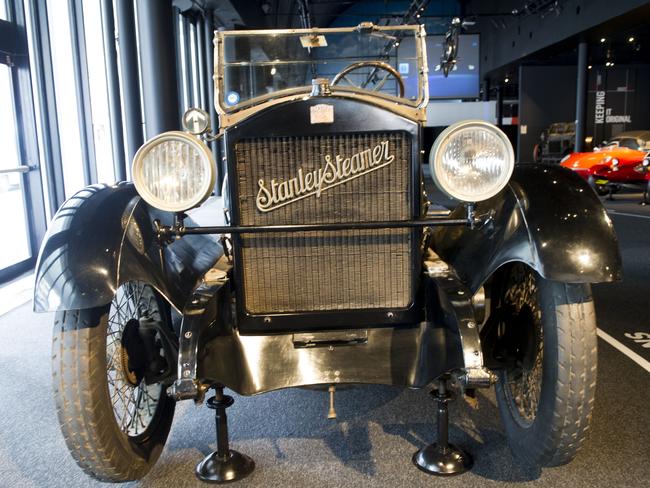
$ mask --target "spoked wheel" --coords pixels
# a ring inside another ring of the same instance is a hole
[[[79,466],[95,478],[106,481],[124,481],[142,478],[154,464],[161,452],[170,429],[174,411],[175,402],[166,395],[160,374],[170,366],[163,345],[165,338],[172,334],[169,309],[152,287],[139,282],[131,282],[121,286],[109,306],[88,309],[60,312],[56,314],[53,341],[53,382],[59,422],[68,447]]]
[[[568,284],[546,280],[524,264],[513,264],[505,269],[497,286],[498,346],[505,366],[500,373],[497,388],[497,400],[508,439],[515,456],[535,466],[552,466],[564,464],[573,459],[584,442],[591,418],[596,384],[597,347],[596,325],[593,303],[588,285]]]

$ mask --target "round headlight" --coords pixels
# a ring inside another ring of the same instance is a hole
[[[133,177],[136,189],[143,199],[153,206],[166,211],[179,212],[198,206],[210,195],[214,187],[216,167],[210,150],[201,140],[184,132],[172,131],[157,136],[145,143],[136,153],[133,163]]]
[[[429,162],[433,179],[440,190],[450,197],[464,202],[476,202],[488,199],[495,195],[506,186],[514,169],[514,154],[513,149],[506,135],[494,125],[478,120],[470,120],[456,123],[444,130],[436,140],[430,153]]]

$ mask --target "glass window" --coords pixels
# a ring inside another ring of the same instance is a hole
[[[620,142],[620,146],[623,147],[631,149],[637,150],[639,149],[639,145],[637,140],[633,138],[622,138]]]
[[[322,77],[331,81],[346,68],[350,69],[346,76],[338,78],[336,90],[368,92],[399,102],[415,106],[424,99],[424,73],[422,69],[424,46],[424,38],[418,36],[418,26],[386,26],[367,31],[354,28],[298,30],[279,33],[234,31],[216,33],[224,40],[219,45],[217,56],[220,103],[225,111],[237,110],[258,101],[269,100],[282,91],[286,95],[311,91],[311,79]],[[404,98],[398,98],[399,90],[398,78],[404,80]]]
[[[35,63],[37,56],[35,52],[33,23],[31,5],[25,5],[25,10],[26,29],[29,34],[27,37],[29,50],[30,68],[34,76],[31,75],[32,93],[36,95],[39,91],[39,84],[36,74],[38,70]],[[39,163],[42,176],[41,180],[43,193],[46,202],[48,202],[50,197],[50,190],[48,182],[48,166],[45,160],[44,150],[39,149]],[[38,144],[38,148],[43,148],[45,144],[41,116],[35,116]],[[34,96],[33,99],[35,114],[41,114],[40,100],[40,96]],[[46,219],[49,222],[52,216],[50,205],[45,205]]]
[[[21,165],[17,143],[17,136],[15,124],[11,76],[11,70],[6,64],[0,64],[0,146],[2,149],[2,158],[0,158],[0,169],[5,169],[14,168]]]
[[[186,52],[185,31],[186,26],[184,21],[184,17],[179,13],[177,17],[178,25],[178,42],[180,66],[181,93],[182,93],[181,107],[185,109],[191,106],[190,89],[187,81],[188,79],[188,65],[187,67],[188,53]]]
[[[0,19],[3,20],[8,20],[8,18],[6,4],[5,0],[0,0]]]
[[[11,216],[11,238],[0,239],[0,269],[16,264],[30,257],[30,250],[27,218],[25,208],[22,173],[16,172],[2,172],[0,176],[0,206],[5,214]],[[0,170],[7,170],[21,166],[20,155],[16,130],[15,109],[13,103],[14,98],[12,89],[11,70],[7,65],[0,64],[0,148],[2,148],[2,156],[0,160]]]
[[[105,63],[102,27],[101,4],[95,0],[83,1],[84,26],[87,58],[87,69],[89,81],[95,154],[98,182],[103,183],[115,183],[115,178],[112,153],[112,146]]]
[[[60,136],[60,141],[65,193],[68,198],[85,186],[82,151],[80,139],[81,135],[78,117],[78,111],[72,49],[72,45],[69,14],[67,4],[63,6],[59,0],[47,0],[47,11],[54,77],[56,112]]]
[[[190,22],[189,26],[190,52],[190,64],[192,76],[191,75],[192,85],[192,107],[201,107],[199,95],[198,55],[196,43],[197,36],[196,33],[196,25]]]

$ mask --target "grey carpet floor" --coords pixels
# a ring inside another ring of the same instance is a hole
[[[473,410],[462,402],[453,403],[451,438],[474,454],[476,462],[472,472],[456,478],[444,479],[429,477],[415,468],[410,460],[414,451],[435,439],[433,402],[426,392],[375,386],[353,388],[337,393],[338,420],[326,420],[327,397],[325,392],[301,389],[282,391],[254,397],[236,397],[235,406],[229,410],[232,439],[235,448],[252,456],[258,466],[252,476],[234,486],[286,487],[419,486],[480,487],[486,486],[603,487],[650,487],[650,450],[647,440],[650,398],[649,377],[647,373],[601,341],[599,381],[594,420],[589,442],[576,460],[568,466],[538,471],[527,469],[516,462],[507,446],[492,391],[480,395],[479,410]],[[68,453],[58,428],[51,396],[49,350],[52,314],[34,315],[26,305],[0,317],[0,487],[77,487],[100,486],[79,470]],[[194,465],[215,446],[212,413],[205,407],[185,402],[179,404],[168,443],[157,465],[144,480],[126,486],[159,487],[204,486],[196,481],[193,474]]]

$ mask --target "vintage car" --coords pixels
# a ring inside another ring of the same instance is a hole
[[[604,195],[617,188],[606,186],[607,181],[600,176],[595,178],[595,174],[614,168],[630,167],[623,174],[633,173],[633,168],[641,164],[650,150],[650,131],[628,131],[620,134],[608,141],[603,142],[600,146],[596,147],[593,152],[573,153],[562,159],[561,165],[576,172],[589,182],[599,195]]]
[[[54,392],[59,420],[68,447],[81,469],[98,480],[119,481],[140,479],[153,467],[166,441],[177,401],[202,401],[210,388],[216,393],[206,404],[216,412],[217,449],[197,465],[196,475],[204,481],[225,482],[243,478],[253,470],[253,460],[229,447],[226,411],[233,403],[225,388],[244,396],[295,387],[325,388],[324,403],[333,402],[338,385],[380,384],[433,389],[438,406],[438,441],[416,452],[412,461],[425,472],[445,475],[461,473],[472,466],[472,456],[448,442],[448,401],[454,396],[476,398],[477,389],[495,386],[506,436],[516,456],[535,467],[568,463],[583,445],[591,417],[596,381],[596,325],[590,283],[619,280],[622,266],[612,223],[596,195],[580,177],[559,167],[530,164],[515,165],[512,147],[503,132],[487,122],[471,120],[449,126],[437,139],[427,159],[437,188],[458,202],[452,211],[431,210],[424,188],[422,134],[428,100],[424,27],[363,24],[355,28],[216,32],[215,97],[220,129],[212,134],[207,113],[193,108],[183,116],[185,131],[166,132],[144,143],[133,160],[133,183],[89,186],[66,202],[53,219],[38,260],[34,301],[35,311],[56,311],[52,352]],[[187,214],[219,187],[216,163],[206,142],[219,139],[227,175],[223,198],[224,225],[200,226]]]
[[[564,157],[571,153],[575,145],[575,122],[557,122],[551,124],[548,128],[542,131],[540,135],[540,142],[533,147],[533,162],[557,163]]]

